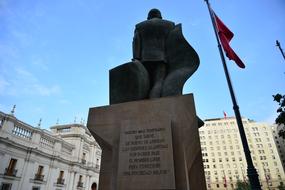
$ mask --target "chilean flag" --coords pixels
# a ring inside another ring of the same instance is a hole
[[[230,60],[234,60],[239,67],[241,68],[245,68],[245,66],[241,59],[240,59],[234,51],[230,46],[229,43],[233,37],[234,35],[227,27],[219,18],[213,11],[213,13],[214,17],[218,34],[223,48],[226,53],[226,55]]]

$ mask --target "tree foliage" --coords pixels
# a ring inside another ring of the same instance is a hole
[[[281,184],[277,187],[278,189],[279,190],[285,190],[285,187],[283,183]]]
[[[278,134],[284,139],[285,139],[285,128],[284,130],[285,122],[285,95],[282,95],[278,93],[279,94],[273,95],[274,101],[276,101],[279,105],[278,110],[277,108],[277,113],[279,114],[276,119],[275,122],[275,123],[279,125],[283,125],[283,129],[280,130]]]
[[[283,183],[281,183],[278,187],[277,186],[278,190],[285,190],[285,187]]]
[[[251,190],[250,185],[248,182],[238,180],[236,184],[236,186],[235,190]]]

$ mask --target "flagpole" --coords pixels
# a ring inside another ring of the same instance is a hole
[[[221,45],[218,35],[218,34],[214,18],[208,0],[205,0],[206,3],[209,11],[215,34],[218,45],[219,51],[223,66],[228,86],[233,105],[233,109],[235,113],[236,120],[239,130],[246,159],[247,163],[247,174],[249,179],[250,185],[252,190],[261,190],[261,186],[259,181],[258,174],[253,164],[249,148],[244,129],[241,116],[239,109],[239,107],[236,100],[229,73],[226,63],[224,54]]]
[[[281,47],[280,43],[277,39],[276,41],[276,45],[279,49],[285,61],[285,55],[282,48]]]

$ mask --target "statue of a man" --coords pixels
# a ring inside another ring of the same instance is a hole
[[[188,79],[197,69],[199,65],[199,56],[183,36],[181,24],[174,25],[176,23],[162,19],[161,12],[157,9],[150,9],[147,20],[137,24],[135,28],[135,32],[133,40],[133,57],[132,61],[116,67],[110,70],[110,104],[120,103],[124,102],[155,98],[170,96],[181,95],[185,83]],[[203,121],[198,118],[199,122],[199,126],[203,126]]]
[[[183,36],[181,24],[174,25],[175,23],[162,18],[160,11],[157,9],[153,9],[149,11],[147,20],[136,24],[133,41],[133,57],[132,61],[116,67],[110,70],[110,104],[146,99],[170,96],[181,95],[185,83],[188,79],[197,69],[199,65],[199,56]]]
[[[162,85],[167,73],[167,65],[166,42],[168,36],[171,31],[175,28],[175,24],[173,22],[162,19],[161,12],[157,9],[153,9],[149,11],[147,20],[140,23],[136,25],[134,37],[133,42],[133,59],[138,60],[142,63],[147,70],[149,74],[150,78],[150,85],[149,98],[156,98],[161,97]]]

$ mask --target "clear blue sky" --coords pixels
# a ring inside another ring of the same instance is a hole
[[[47,128],[54,124],[58,118],[60,123],[68,123],[73,122],[76,115],[78,121],[82,118],[86,120],[89,108],[108,104],[109,89],[108,84],[108,70],[114,67],[129,61],[132,57],[132,38],[135,24],[146,19],[148,11],[152,8],[159,8],[164,18],[182,24],[184,36],[199,54],[201,63],[199,69],[187,82],[184,88],[184,93],[194,93],[197,113],[203,119],[217,117],[223,117],[223,111],[227,112],[227,116],[233,116],[232,105],[222,67],[212,26],[206,5],[203,0],[158,0],[154,1],[146,0],[142,1],[124,0],[119,1],[103,0],[63,0],[59,1],[51,0],[0,0],[0,110],[9,113],[13,105],[17,104],[15,117],[35,126],[42,117],[42,127]],[[209,0],[217,14],[235,34],[231,45],[246,65],[246,69],[240,69],[231,61],[227,61],[238,102],[242,116],[259,121],[273,122],[276,115],[275,111],[277,106],[272,99],[272,95],[278,92],[285,93],[285,62],[275,44],[275,40],[279,40],[285,50],[285,0]]]

